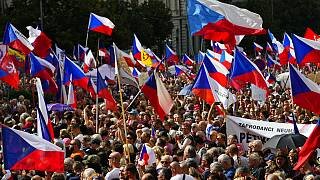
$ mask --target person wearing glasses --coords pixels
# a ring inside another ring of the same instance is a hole
[[[109,160],[110,170],[111,168],[110,172],[107,173],[105,177],[105,180],[108,180],[115,179],[119,178],[120,170],[120,164],[121,154],[118,152],[112,152],[109,156]]]

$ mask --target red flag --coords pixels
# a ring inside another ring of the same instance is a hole
[[[298,161],[294,168],[294,170],[299,170],[311,156],[316,149],[320,147],[320,120],[318,120],[318,122],[314,129],[303,146],[300,152],[299,153],[298,157],[299,157]]]
[[[307,27],[306,30],[305,35],[304,33],[304,38],[305,38],[316,41],[319,39],[320,39],[320,36],[314,32],[311,28]]]
[[[10,55],[9,56],[7,52],[6,54],[3,58],[0,65],[0,80],[4,81],[5,82],[11,86],[16,89],[18,89],[19,85],[19,74],[13,62],[14,58],[14,57]]]

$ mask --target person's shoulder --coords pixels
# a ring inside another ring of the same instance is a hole
[[[194,179],[191,175],[185,174],[178,174],[176,175],[170,178],[172,179],[169,180],[184,180],[182,179],[189,180],[194,180]],[[182,177],[186,176],[185,177],[185,178]]]

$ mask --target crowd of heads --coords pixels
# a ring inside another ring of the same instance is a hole
[[[77,92],[78,106],[74,111],[60,112],[50,112],[50,118],[53,123],[55,136],[54,143],[65,151],[65,158],[64,163],[65,173],[30,171],[10,171],[3,169],[3,176],[15,179],[100,179],[139,179],[148,180],[159,179],[163,180],[170,179],[239,179],[266,179],[270,180],[291,179],[319,179],[319,165],[316,154],[299,170],[294,172],[293,168],[297,162],[299,149],[264,149],[261,140],[252,140],[249,144],[248,150],[245,150],[235,134],[226,134],[226,114],[251,119],[272,122],[286,123],[293,113],[299,124],[316,123],[319,117],[309,111],[292,104],[290,89],[277,84],[270,86],[268,96],[263,104],[252,99],[249,86],[237,91],[230,89],[237,97],[237,102],[221,112],[207,104],[194,95],[178,96],[180,89],[193,82],[184,76],[174,77],[165,73],[162,79],[175,103],[171,112],[161,121],[150,103],[142,93],[138,95],[139,90],[129,85],[123,85],[121,89],[124,101],[125,119],[121,113],[121,104],[118,102],[118,110],[113,112],[106,110],[104,102],[100,101],[98,107],[88,93],[78,88]],[[1,91],[0,121],[7,126],[34,134],[36,134],[36,119],[35,98],[26,99],[23,95],[16,98],[9,98]],[[143,146],[148,146],[154,151],[155,157],[154,163],[147,164],[141,162],[140,157]],[[117,102],[120,98],[119,92],[115,86],[109,86]],[[98,124],[96,124],[96,113],[98,108]],[[135,101],[129,105],[137,94]]]

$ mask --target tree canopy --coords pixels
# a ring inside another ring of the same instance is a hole
[[[133,1],[132,3],[116,0],[110,0],[106,1],[98,0],[57,0],[53,1],[47,0],[42,0],[43,14],[43,28],[45,33],[56,43],[62,48],[67,50],[70,54],[74,45],[78,43],[84,45],[85,43],[87,29],[90,12],[109,18],[115,24],[115,28],[112,37],[108,37],[94,32],[89,32],[89,36],[88,47],[94,50],[97,46],[98,37],[108,44],[114,41],[121,49],[130,49],[132,44],[133,34],[136,33],[143,44],[149,47],[156,48],[163,46],[162,42],[170,35],[173,27],[170,10],[160,1],[152,1],[139,4]],[[13,0],[11,6],[7,9],[0,21],[0,25],[3,27],[1,33],[3,34],[5,23],[10,22],[25,35],[28,33],[25,27],[30,25],[40,27],[40,0]]]

